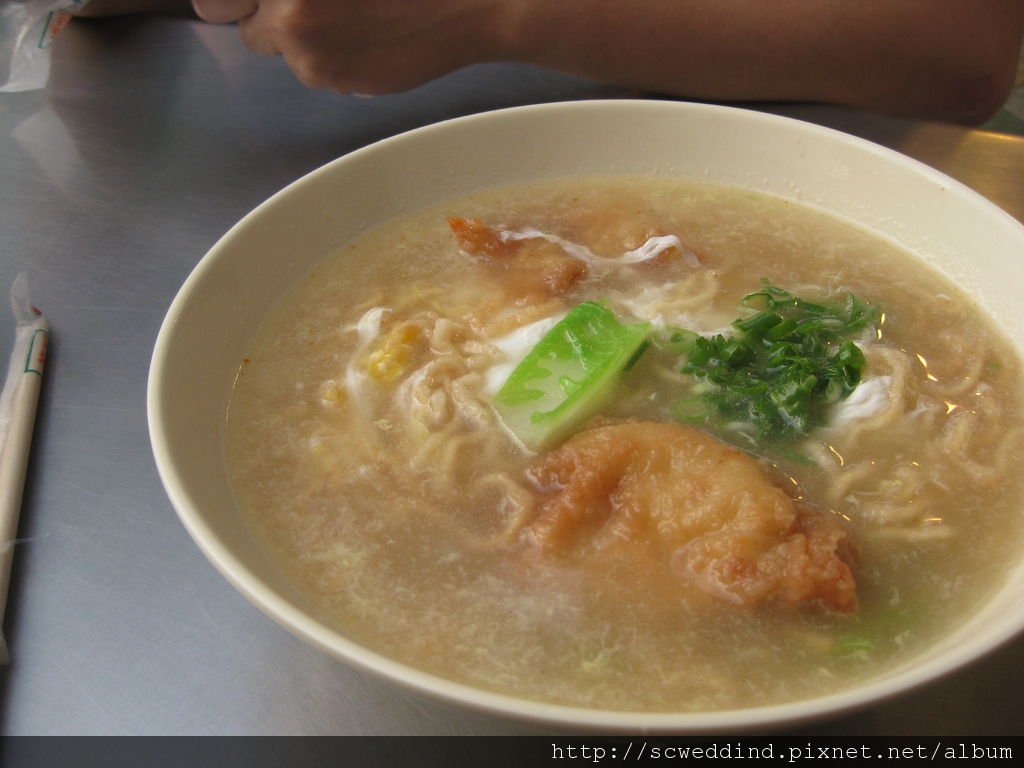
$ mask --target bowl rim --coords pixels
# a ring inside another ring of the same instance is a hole
[[[716,112],[739,119],[784,125],[795,131],[856,147],[882,157],[967,198],[1010,227],[1024,243],[1024,226],[1004,210],[954,178],[897,151],[845,132],[796,118],[737,106],[640,98],[548,102],[480,112],[432,123],[384,138],[347,153],[305,173],[270,196],[230,227],[194,266],[174,298],[160,326],[150,364],[147,387],[147,416],[151,446],[160,479],[175,511],[197,547],[229,583],[271,619],[305,641],[356,668],[430,698],[500,717],[542,725],[610,733],[711,734],[746,732],[799,724],[864,708],[917,688],[962,668],[1024,631],[1024,610],[1015,622],[987,635],[984,641],[949,649],[933,660],[896,668],[893,672],[827,695],[753,707],[691,712],[611,710],[548,703],[501,693],[444,678],[387,657],[331,629],[266,585],[216,534],[192,502],[184,481],[178,476],[161,409],[167,372],[172,365],[166,354],[179,317],[185,311],[191,295],[240,230],[285,197],[295,194],[317,177],[336,173],[346,163],[402,143],[422,140],[432,134],[475,123],[483,125],[523,114],[571,111],[601,113],[610,110],[655,111],[681,119],[694,112]]]

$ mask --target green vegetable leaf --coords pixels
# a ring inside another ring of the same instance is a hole
[[[852,656],[859,653],[869,653],[873,651],[876,645],[875,641],[868,637],[863,635],[851,634],[839,638],[833,647],[831,652],[833,656],[842,657]]]
[[[745,297],[740,303],[752,313],[733,322],[736,335],[688,338],[685,331],[677,331],[678,338],[687,340],[682,371],[712,385],[702,396],[705,408],[697,408],[691,398],[676,405],[680,420],[701,422],[717,428],[737,422],[752,427],[760,440],[777,440],[803,435],[824,420],[828,406],[849,395],[859,383],[865,363],[863,353],[850,338],[878,320],[880,310],[851,294],[836,302],[810,302],[762,280],[762,289]]]
[[[539,341],[515,369],[495,397],[494,406],[506,426],[529,448],[538,449],[563,438],[582,421],[596,413],[613,391],[621,373],[633,364],[646,346],[649,323],[621,324],[609,309],[596,302],[586,302],[574,308]]]

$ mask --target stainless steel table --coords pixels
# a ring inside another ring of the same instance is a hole
[[[34,301],[49,314],[54,331],[24,503],[6,625],[13,661],[0,675],[2,734],[516,734],[529,729],[418,699],[350,669],[294,638],[248,604],[204,559],[179,524],[158,480],[147,439],[145,388],[150,351],[167,305],[199,257],[230,225],[281,186],[336,156],[391,134],[457,115],[531,102],[636,95],[524,66],[492,65],[470,68],[406,94],[367,100],[307,90],[294,81],[280,61],[249,56],[232,30],[182,20],[137,18],[73,23],[57,41],[51,85],[43,92],[0,95],[0,285],[5,292],[19,270],[30,272]],[[870,710],[801,728],[800,735],[1023,735],[1024,640],[1019,640],[964,672]],[[819,107],[776,107],[777,111],[841,128],[899,149],[960,178],[1018,217],[1024,218],[1024,140],[944,126],[899,121]],[[6,360],[14,327],[8,312],[0,311],[0,359]]]

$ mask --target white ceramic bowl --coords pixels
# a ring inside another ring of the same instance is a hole
[[[751,188],[786,197],[840,215],[899,243],[957,281],[1016,339],[1024,338],[1024,308],[1018,286],[1024,285],[1024,228],[1001,210],[950,178],[901,155],[850,136],[797,121],[744,110],[672,102],[598,101],[533,106],[480,114],[430,126],[371,145],[320,168],[279,192],[233,227],[199,263],[170,307],[156,344],[148,389],[149,424],[156,462],[171,501],[196,543],[225,577],[262,610],[302,638],[348,662],[425,693],[468,707],[565,728],[633,732],[711,733],[765,728],[859,707],[933,679],[982,655],[1024,628],[1024,563],[1009,576],[1003,589],[966,622],[924,654],[882,677],[839,693],[775,706],[702,713],[625,713],[540,704],[456,684],[385,658],[321,624],[260,551],[235,507],[222,458],[222,428],[232,381],[249,339],[269,307],[317,261],[367,229],[403,213],[484,188],[564,175],[620,173],[678,176]]]

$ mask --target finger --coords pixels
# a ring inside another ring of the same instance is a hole
[[[192,0],[193,7],[197,15],[205,21],[212,23],[228,23],[238,21],[255,13],[258,9],[258,0]]]
[[[317,57],[299,54],[290,54],[286,51],[284,57],[289,68],[298,81],[309,88],[330,88],[342,93],[346,92],[343,84],[332,78],[330,69],[325,68],[323,60]]]
[[[274,34],[274,26],[269,22],[267,13],[254,13],[240,20],[238,25],[240,35],[244,44],[251,50],[257,53],[275,56],[281,54],[281,49]]]

